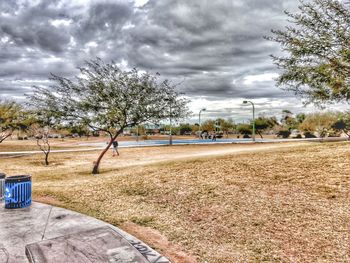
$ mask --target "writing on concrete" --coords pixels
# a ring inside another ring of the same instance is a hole
[[[171,262],[161,255],[157,254],[147,246],[139,241],[129,240],[130,243],[146,258],[152,263],[169,263]]]

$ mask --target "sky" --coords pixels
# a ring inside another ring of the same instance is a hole
[[[114,61],[124,69],[136,68],[154,74],[158,72],[164,78],[170,79],[174,84],[181,83],[177,88],[191,100],[189,107],[194,114],[190,121],[195,122],[202,107],[207,109],[202,115],[202,119],[221,117],[231,118],[237,122],[246,121],[251,117],[251,108],[242,104],[243,99],[255,102],[257,115],[280,115],[284,108],[296,113],[317,111],[312,105],[304,108],[300,99],[291,94],[275,86],[275,80],[279,72],[269,56],[281,54],[279,44],[263,39],[270,34],[271,29],[281,29],[288,24],[284,9],[296,13],[298,4],[297,0],[134,0],[0,0],[0,99],[13,99],[21,102],[25,101],[24,94],[30,94],[33,85],[49,85],[48,79],[50,72],[70,78],[78,74],[77,67],[83,65],[84,61],[98,57],[107,62]],[[336,109],[348,109],[349,107],[337,104]]]

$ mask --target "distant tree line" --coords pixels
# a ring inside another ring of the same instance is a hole
[[[49,164],[49,155],[51,148],[49,138],[82,137],[99,136],[103,134],[110,137],[110,141],[115,140],[112,134],[135,135],[142,136],[142,138],[147,139],[149,135],[160,134],[169,134],[170,125],[158,125],[159,129],[151,128],[147,124],[139,122],[139,124],[132,123],[124,126],[122,130],[110,126],[109,131],[104,128],[98,129],[90,123],[78,122],[71,119],[64,121],[57,116],[57,111],[44,111],[33,108],[24,106],[12,101],[0,101],[0,143],[6,139],[15,137],[20,140],[31,138],[35,139],[38,147],[44,154],[45,158],[45,165]],[[266,135],[270,135],[285,138],[313,138],[336,137],[343,136],[350,137],[350,112],[340,112],[330,111],[307,114],[303,113],[295,114],[287,110],[284,110],[280,119],[274,116],[258,116],[255,120],[256,133],[262,138]],[[216,118],[218,119],[208,119],[200,124],[180,123],[172,125],[172,135],[195,136],[199,137],[201,132],[216,133],[218,137],[227,137],[234,134],[237,137],[250,138],[252,133],[252,123],[236,123],[231,119]],[[164,113],[159,120],[169,117]],[[107,120],[101,119],[104,123]],[[94,169],[94,173],[99,172]]]
[[[0,143],[6,139],[14,137],[20,140],[31,138],[39,140],[46,136],[47,138],[86,137],[99,136],[102,134],[109,136],[108,132],[102,130],[96,131],[86,124],[73,122],[59,123],[55,122],[54,117],[27,109],[22,105],[15,102],[4,101],[0,101]],[[280,120],[275,116],[258,116],[255,120],[256,133],[262,138],[267,134],[285,137],[293,136],[304,137],[315,137],[338,136],[350,136],[350,112],[329,111],[306,114],[304,113],[294,114],[288,110],[283,110]],[[230,134],[245,135],[250,136],[252,133],[252,123],[236,123],[231,119],[218,118],[216,119],[208,119],[203,122],[199,128],[199,123],[181,123],[173,124],[171,128],[173,135],[189,135],[198,136],[198,132],[205,131],[210,132],[222,133],[223,137]],[[126,127],[123,131],[122,135],[137,135],[141,136],[159,134],[169,134],[170,124],[158,124],[155,128],[141,122],[139,125]]]

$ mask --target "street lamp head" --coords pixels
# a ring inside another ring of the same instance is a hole
[[[204,108],[200,110],[205,111],[206,111],[206,108]]]
[[[244,102],[243,100],[243,104],[247,104],[249,102],[245,100]]]

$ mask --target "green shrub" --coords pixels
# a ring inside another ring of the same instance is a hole
[[[292,133],[288,130],[282,130],[278,132],[277,136],[284,138],[288,138],[290,135]]]
[[[310,132],[305,132],[304,134],[305,138],[317,138],[315,135]]]

